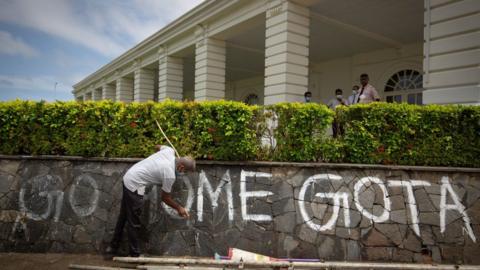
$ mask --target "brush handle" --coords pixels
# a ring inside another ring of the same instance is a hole
[[[181,157],[180,156],[176,149],[170,141],[164,132],[157,120],[155,120],[156,123],[161,132],[167,141],[174,150],[177,156],[177,157]]]

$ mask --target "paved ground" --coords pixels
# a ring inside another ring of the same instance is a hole
[[[122,266],[122,264],[111,262],[113,261],[104,260],[101,255],[83,254],[70,254],[48,253],[45,254],[41,253],[0,253],[0,269],[5,270],[33,270],[31,269],[40,270],[61,270],[68,269],[69,264],[84,264],[100,266]],[[123,266],[127,266],[125,263]]]

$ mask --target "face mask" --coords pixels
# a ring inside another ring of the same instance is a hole
[[[356,90],[352,90],[352,94],[355,95],[357,94],[357,91]]]
[[[337,95],[335,96],[339,99],[342,99],[342,95]]]
[[[305,101],[308,102],[310,102],[311,101],[311,97],[305,97]]]

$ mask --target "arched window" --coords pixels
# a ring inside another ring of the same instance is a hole
[[[423,77],[421,73],[417,71],[409,69],[405,69],[398,72],[391,76],[387,82],[384,90],[386,99],[386,101],[391,103],[394,102],[400,103],[401,102],[407,102],[410,104],[423,104]]]

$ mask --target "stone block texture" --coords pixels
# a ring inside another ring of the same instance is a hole
[[[142,216],[142,251],[156,255],[212,256],[215,252],[226,255],[229,246],[277,257],[319,258],[329,260],[422,262],[480,264],[480,246],[477,241],[480,234],[480,172],[400,171],[397,178],[387,169],[374,169],[342,168],[254,165],[198,164],[198,173],[177,179],[173,188],[173,197],[191,212],[191,220],[178,218],[174,211],[161,202],[161,187],[154,186],[147,189]],[[0,252],[101,252],[111,239],[119,210],[123,175],[135,161],[110,161],[46,159],[16,159],[0,158]],[[126,233],[122,249],[126,251]]]

